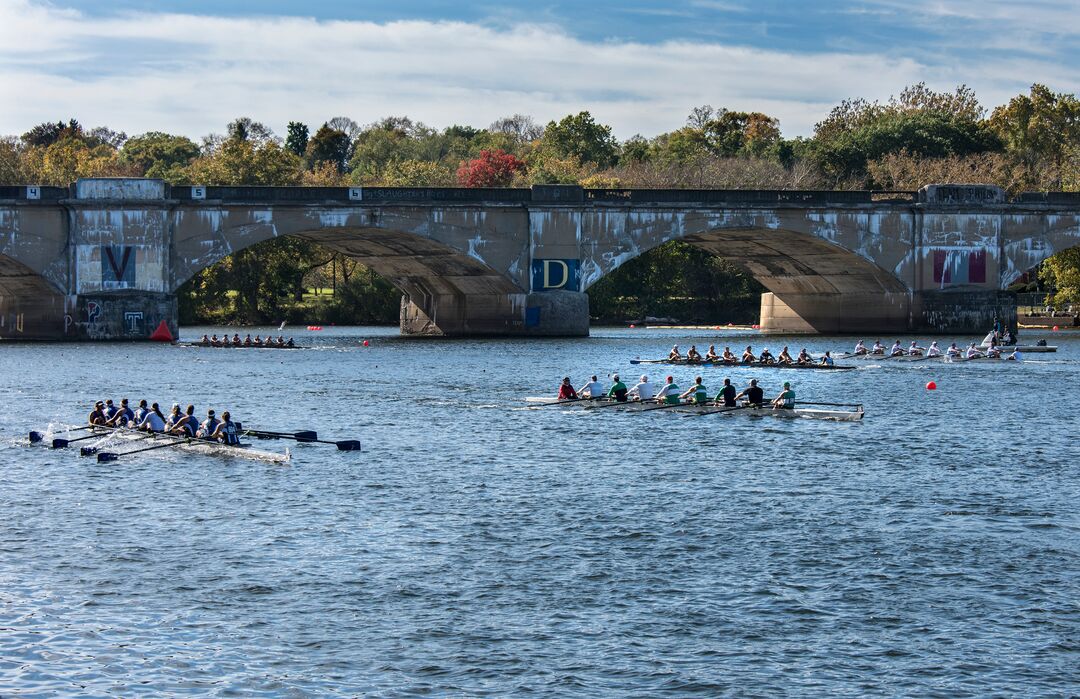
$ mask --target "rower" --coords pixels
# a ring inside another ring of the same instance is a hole
[[[723,362],[728,363],[734,363],[738,361],[734,354],[731,352],[729,347],[725,347],[724,351],[721,358]]]
[[[751,346],[747,346],[742,355],[741,361],[747,364],[751,364],[757,361],[758,359],[754,354]]]
[[[106,419],[104,411],[104,403],[99,400],[95,404],[93,409],[89,415],[88,420],[89,425],[106,425]]]
[[[710,345],[707,352],[705,356],[705,361],[717,361],[721,358],[716,353],[715,345]]]
[[[693,402],[700,405],[705,405],[708,401],[707,388],[703,385],[701,376],[696,376],[694,384],[686,391],[679,396],[680,400],[689,398],[693,395]]]
[[[788,347],[784,346],[781,352],[777,358],[777,364],[785,364],[789,365],[793,363],[793,360],[788,351]]]
[[[865,346],[861,338],[857,343],[852,353],[852,354],[857,355],[864,355],[868,353],[868,350]]]
[[[106,399],[104,409],[104,413],[106,420],[105,424],[108,424],[116,415],[119,409],[115,407],[111,399]]]
[[[730,378],[725,378],[723,386],[714,399],[714,403],[718,405],[722,404],[726,407],[736,407],[736,402],[737,396],[735,387],[731,383]]]
[[[110,419],[106,421],[106,426],[117,427],[124,426],[130,421],[134,419],[134,412],[128,407],[128,398],[121,399],[121,406]]]
[[[204,334],[201,339],[200,339],[198,344],[202,345],[203,346],[209,346],[211,341],[207,334]]]
[[[647,401],[653,399],[657,392],[657,388],[654,384],[650,383],[647,375],[642,375],[639,382],[628,390],[628,395],[633,396],[642,401]]]
[[[586,382],[577,392],[580,398],[585,398],[598,399],[604,396],[605,392],[596,375],[592,375],[590,381]]]
[[[240,338],[238,333],[234,333],[234,335],[232,339],[232,344],[234,347],[241,346],[242,342]]]
[[[880,340],[876,340],[871,350],[871,354],[878,355],[885,355],[885,347],[881,344]]]
[[[677,344],[675,344],[669,354],[668,359],[672,361],[679,361],[683,359]]]
[[[164,418],[156,401],[147,412],[144,418],[137,424],[137,428],[143,431],[157,433],[164,432],[166,423]]]
[[[243,346],[248,347],[252,346],[253,343],[252,340],[250,333],[248,333],[245,338],[243,342]]]
[[[784,389],[772,402],[772,407],[775,409],[794,409],[795,405],[795,393],[791,388],[789,382],[784,382]]]
[[[170,413],[165,420],[165,432],[172,433],[173,429],[183,420],[183,414],[181,413],[179,404],[174,403],[170,411]]]
[[[134,412],[132,423],[136,427],[142,423],[146,416],[150,411],[147,405],[147,401],[144,399],[140,400],[138,408]]]
[[[195,435],[199,439],[210,439],[216,432],[220,422],[215,416],[215,411],[210,408],[207,412],[207,418],[200,425]]]
[[[962,353],[954,341],[946,351],[946,356],[950,358],[957,358],[961,357]]]
[[[267,335],[264,342],[265,346],[270,347],[272,347],[274,344],[273,338],[269,335]]]
[[[891,357],[905,356],[905,350],[902,348],[899,340],[897,340],[892,347],[889,353],[890,358]]]
[[[764,403],[763,390],[758,386],[756,378],[750,381],[750,386],[735,396],[735,400],[745,397],[745,404],[749,406],[760,407]]]
[[[805,365],[812,364],[813,360],[807,351],[806,348],[802,348],[796,360],[796,364]]]
[[[261,337],[257,334],[252,342],[252,346],[257,347],[261,347],[263,343]]]
[[[285,341],[283,336],[279,335],[276,341],[276,346],[279,347],[284,347],[285,345]]]
[[[926,349],[920,346],[918,346],[917,342],[913,340],[910,345],[907,351],[908,355],[915,357],[922,356]]]
[[[966,352],[966,358],[969,359],[981,358],[984,356],[982,352],[977,349],[975,343],[971,342]]]
[[[613,384],[607,393],[608,397],[613,399],[618,402],[626,402],[628,390],[625,384],[621,381],[619,376],[616,373],[613,377]]]
[[[578,400],[578,396],[570,381],[569,377],[564,377],[559,388],[557,398],[560,400]]]
[[[942,356],[942,352],[938,346],[937,341],[932,341],[931,345],[927,350],[927,358],[934,358]]]
[[[656,395],[655,400],[659,403],[672,404],[676,404],[680,402],[679,386],[674,381],[673,376],[667,376],[665,384],[659,390]]]
[[[996,344],[992,343],[985,351],[986,358],[994,358],[996,359],[1001,357],[1001,350]]]
[[[287,340],[286,345],[286,347],[295,347],[294,341],[292,337],[291,337]]]
[[[772,364],[776,362],[775,358],[770,352],[767,347],[763,349],[759,358],[759,362],[762,364]]]
[[[184,414],[177,419],[170,431],[170,433],[181,436],[192,437],[196,436],[198,428],[198,423],[194,415],[194,406],[189,404],[186,409]],[[176,411],[179,412],[179,407],[176,405]]]
[[[1014,347],[1013,351],[1004,358],[1007,360],[1011,360],[1019,362],[1022,361],[1022,357],[1021,352],[1018,347]]]
[[[230,411],[223,411],[221,420],[213,433],[209,435],[208,439],[216,440],[218,443],[234,446],[240,443],[237,426],[231,419]]]
[[[700,354],[696,349],[696,345],[692,345],[688,351],[686,357],[687,361],[694,362],[699,362],[703,360]]]
[[[210,339],[211,346],[218,347],[222,346],[221,342],[218,338],[216,334],[213,334]]]
[[[819,364],[823,366],[834,366],[834,361],[831,356],[830,351],[826,351],[820,360]]]

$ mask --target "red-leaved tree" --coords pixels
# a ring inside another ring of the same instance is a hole
[[[525,170],[526,164],[515,156],[507,153],[500,149],[494,150],[482,150],[478,158],[463,162],[457,172],[457,179],[460,186],[472,188],[509,186],[516,172]]]

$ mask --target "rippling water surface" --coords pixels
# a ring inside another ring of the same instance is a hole
[[[330,329],[297,337],[310,350],[240,351],[126,344],[2,346],[0,361],[0,696],[320,695],[749,696],[780,695],[1070,695],[1080,687],[1080,495],[1075,398],[1080,338],[1060,333],[1058,354],[1031,355],[1025,364],[868,365],[850,373],[703,369],[707,386],[759,377],[769,394],[791,379],[801,398],[866,404],[862,424],[522,407],[523,396],[552,394],[562,375],[638,375],[628,358],[663,355],[672,343],[762,345],[753,334],[599,329],[588,340],[405,341],[394,330]],[[101,465],[70,450],[27,446],[28,430],[81,422],[94,399],[107,396],[229,409],[250,427],[317,430],[323,439],[361,438],[363,453],[339,452],[329,445],[295,445],[289,466],[159,450]],[[791,339],[816,351],[846,348],[850,339]],[[685,385],[694,374],[681,368],[674,373]]]

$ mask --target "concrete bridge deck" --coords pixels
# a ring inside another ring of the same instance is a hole
[[[1050,255],[1080,243],[1080,193],[1028,193],[1010,200],[995,186],[930,185],[917,192],[690,190],[595,190],[554,184],[523,189],[225,187],[169,186],[159,180],[87,179],[68,187],[0,186],[0,339],[143,339],[163,320],[176,332],[176,291],[190,276],[235,252],[273,237],[300,236],[359,259],[402,290],[401,330],[406,334],[479,335],[587,335],[589,287],[626,262],[668,241],[682,240],[739,264],[770,290],[762,297],[762,328],[777,332],[981,332],[994,318],[1015,319],[1015,302],[1002,289]]]

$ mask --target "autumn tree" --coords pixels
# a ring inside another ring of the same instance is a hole
[[[514,156],[501,150],[490,151],[482,150],[478,158],[462,163],[457,172],[457,179],[460,186],[473,188],[488,187],[506,187],[512,182],[516,174],[525,169],[525,163]]]

